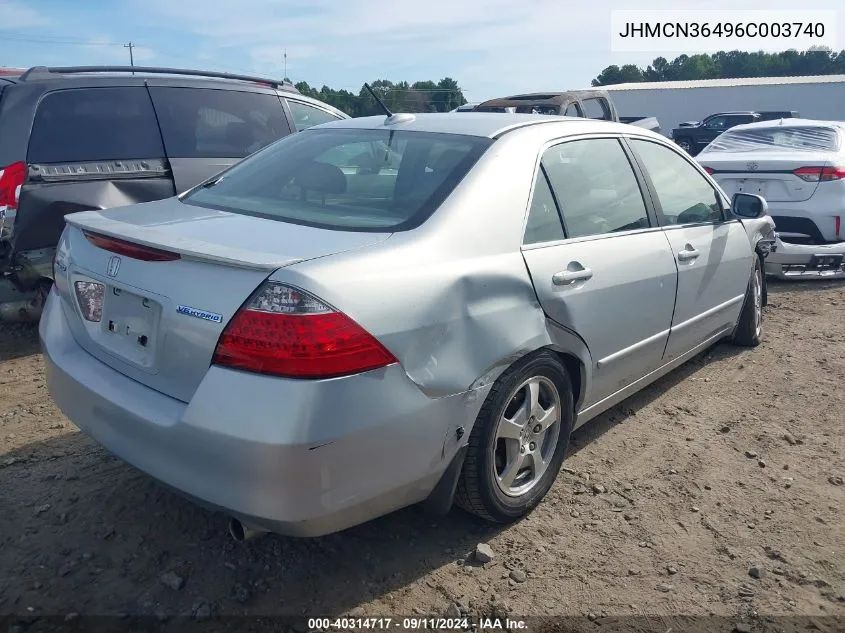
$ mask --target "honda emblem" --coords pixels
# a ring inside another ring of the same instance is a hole
[[[113,256],[109,259],[106,272],[108,276],[112,278],[116,277],[119,271],[121,263],[121,258],[117,256]]]

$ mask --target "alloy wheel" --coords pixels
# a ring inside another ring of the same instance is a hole
[[[508,496],[517,497],[525,494],[538,483],[547,469],[558,443],[561,425],[561,399],[557,388],[551,380],[543,376],[534,376],[526,380],[514,390],[498,422],[492,448],[494,477],[501,492]]]

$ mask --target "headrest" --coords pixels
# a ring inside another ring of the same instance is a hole
[[[322,162],[312,161],[302,166],[299,170],[295,180],[296,184],[310,190],[317,191],[323,193],[340,194],[345,192],[347,187],[347,182],[346,177],[340,168],[334,165]]]

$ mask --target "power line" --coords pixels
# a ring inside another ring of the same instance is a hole
[[[95,41],[73,38],[64,38],[48,36],[22,37],[14,35],[4,34],[1,39],[6,40],[33,43],[43,43],[65,45],[100,46],[122,46],[118,43],[110,42]]]

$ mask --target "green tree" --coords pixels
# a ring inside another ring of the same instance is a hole
[[[592,82],[592,86],[598,86],[639,81],[663,81],[774,76],[799,76],[841,74],[845,73],[845,50],[836,52],[826,47],[818,46],[802,52],[792,49],[776,53],[736,51],[722,51],[708,55],[681,55],[670,61],[660,56],[644,69],[631,65],[620,67],[613,65],[606,67]]]
[[[377,79],[369,84],[386,106],[393,112],[445,112],[467,102],[458,82],[452,78],[446,77],[437,82],[428,80],[411,83],[407,81],[394,82],[386,79]],[[303,80],[294,85],[301,94],[318,99],[335,107],[354,117],[383,114],[383,112],[367,89],[362,85],[357,95],[345,89],[336,90],[324,85],[319,91]]]

